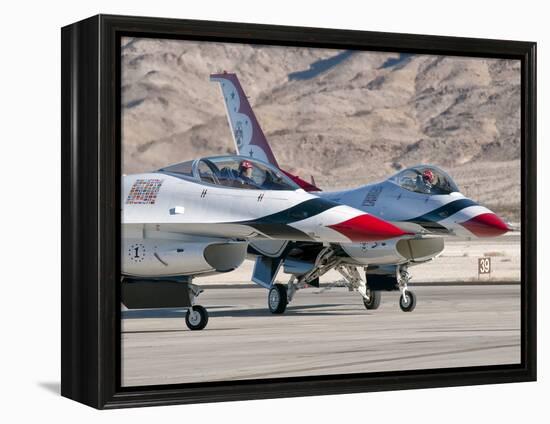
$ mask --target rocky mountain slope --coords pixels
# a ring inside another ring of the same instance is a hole
[[[495,209],[509,220],[519,220],[520,186],[520,69],[518,61],[386,53],[347,52],[329,49],[313,49],[192,42],[171,40],[124,39],[122,49],[123,168],[125,173],[155,169],[168,164],[205,155],[233,153],[234,148],[218,85],[209,82],[209,74],[223,70],[236,72],[281,166],[307,179],[312,175],[322,189],[349,187],[384,178],[407,166],[420,163],[430,163],[443,167],[454,177],[464,193]]]

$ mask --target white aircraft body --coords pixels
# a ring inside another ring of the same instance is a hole
[[[349,244],[356,242],[379,241],[407,234],[400,228],[361,211],[306,192],[276,168],[268,164],[249,158],[237,156],[218,156],[198,159],[174,165],[152,172],[124,176],[122,188],[122,270],[124,290],[134,293],[138,284],[164,281],[183,282],[188,289],[190,307],[185,320],[190,329],[203,329],[208,319],[207,310],[194,302],[202,290],[191,282],[193,278],[215,273],[229,272],[239,267],[246,257],[249,240],[264,240],[267,244],[279,240],[293,240],[305,242]],[[149,296],[162,285],[153,283]]]
[[[262,241],[250,243],[249,252],[257,255],[252,280],[269,289],[268,306],[273,313],[282,313],[297,290],[311,285],[318,286],[319,276],[332,269],[338,270],[344,278],[339,283],[361,294],[366,308],[375,309],[380,305],[380,290],[401,290],[400,306],[403,311],[412,311],[416,304],[415,295],[406,287],[410,277],[407,267],[429,261],[440,255],[444,248],[444,236],[496,237],[512,229],[493,212],[461,194],[457,186],[448,174],[437,167],[429,165],[419,165],[401,171],[387,180],[337,192],[320,192],[319,188],[285,171],[280,170],[307,191],[316,191],[319,197],[353,207],[388,221],[416,237],[397,237],[389,240],[346,244],[332,243],[329,247],[314,243],[304,243],[291,239],[267,246]],[[260,159],[280,168],[236,75],[227,72],[211,75],[211,80],[220,84],[237,153]],[[287,286],[273,283],[281,265],[290,278]],[[365,272],[365,280],[358,272],[362,266]]]

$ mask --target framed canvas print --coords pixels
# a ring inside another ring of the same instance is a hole
[[[536,200],[535,43],[198,21],[99,15],[62,28],[62,395],[97,408],[106,408],[528,381],[536,380]]]

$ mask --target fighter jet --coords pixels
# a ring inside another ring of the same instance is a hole
[[[450,176],[438,167],[430,165],[418,165],[401,171],[384,181],[336,192],[320,192],[319,188],[294,175],[281,170],[305,190],[315,193],[321,198],[350,206],[389,221],[408,233],[413,233],[416,237],[396,237],[389,240],[346,244],[333,243],[328,246],[310,242],[284,241],[267,245],[259,240],[249,244],[249,253],[257,255],[252,280],[269,289],[268,304],[271,313],[283,313],[297,290],[310,286],[319,286],[319,277],[334,268],[344,277],[339,283],[361,294],[366,309],[378,309],[382,290],[400,290],[399,306],[406,313],[415,309],[416,297],[407,287],[410,277],[408,267],[430,261],[440,255],[444,249],[444,237],[457,235],[473,237],[496,237],[511,230],[510,226],[489,209],[464,196]],[[220,85],[237,153],[260,159],[280,168],[236,75],[224,72],[211,75],[210,79]],[[280,267],[290,276],[287,286],[274,282]],[[360,267],[364,268],[365,279],[359,272]]]
[[[251,240],[263,240],[268,243],[278,240],[294,240],[306,243],[337,243],[341,245],[357,242],[374,242],[411,234],[381,219],[361,211],[306,192],[277,168],[252,158],[237,156],[217,156],[197,159],[165,167],[156,171],[124,176],[122,186],[122,301],[129,309],[144,307],[188,306],[186,325],[193,330],[204,329],[209,319],[205,308],[196,304],[196,298],[203,290],[192,282],[194,278],[211,274],[229,272],[239,267],[246,257],[248,245]]]

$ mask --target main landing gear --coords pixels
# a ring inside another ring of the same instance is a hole
[[[367,288],[367,292],[365,297],[364,297],[363,301],[365,308],[369,310],[373,310],[377,309],[380,305],[381,299],[381,295],[379,291],[376,291],[369,288]]]
[[[339,262],[339,258],[335,255],[335,251],[329,247],[325,247],[319,253],[311,270],[305,274],[301,275],[291,275],[286,287],[283,284],[277,283],[273,285],[268,294],[268,306],[271,313],[276,314],[283,314],[287,306],[292,300],[297,291],[306,287],[313,285],[318,287],[319,277],[335,267]]]
[[[347,287],[349,291],[356,291],[361,295],[365,308],[369,310],[377,310],[381,303],[381,290],[392,290],[400,290],[399,307],[404,312],[412,312],[416,306],[416,295],[408,289],[408,283],[411,278],[406,264],[394,267],[395,274],[391,272],[385,275],[383,284],[378,283],[370,286],[367,280],[362,278],[356,266],[352,265],[342,264],[340,259],[334,255],[334,250],[325,247],[319,254],[314,266],[307,274],[291,276],[287,285],[278,283],[273,285],[268,294],[268,306],[271,313],[276,314],[283,314],[297,291],[310,285],[318,286],[319,277],[333,268],[342,275],[343,279],[333,283],[328,287]]]
[[[188,282],[188,290],[190,302],[191,305],[187,311],[186,315],[185,320],[187,327],[191,330],[201,330],[205,328],[208,322],[208,314],[207,310],[203,306],[195,304],[195,300],[203,290],[198,286]]]
[[[377,309],[380,304],[381,298],[381,291],[385,290],[388,291],[400,290],[399,307],[404,312],[411,312],[415,309],[416,303],[416,297],[414,293],[408,289],[408,283],[411,278],[409,273],[407,264],[404,264],[395,266],[394,271],[387,274],[370,274],[366,273],[367,282],[365,287],[363,281],[358,284],[358,290],[363,296],[366,309]]]
[[[338,282],[349,288],[347,289],[350,291],[357,291],[362,297],[365,308],[369,310],[376,310],[380,305],[381,299],[381,295],[380,291],[375,290],[368,286],[367,282],[363,279],[362,279],[356,266],[348,265],[340,265],[335,268],[343,277],[344,279]]]
[[[268,306],[271,313],[276,314],[283,314],[285,311],[288,303],[287,288],[283,284],[277,283],[269,290],[268,297]]]

